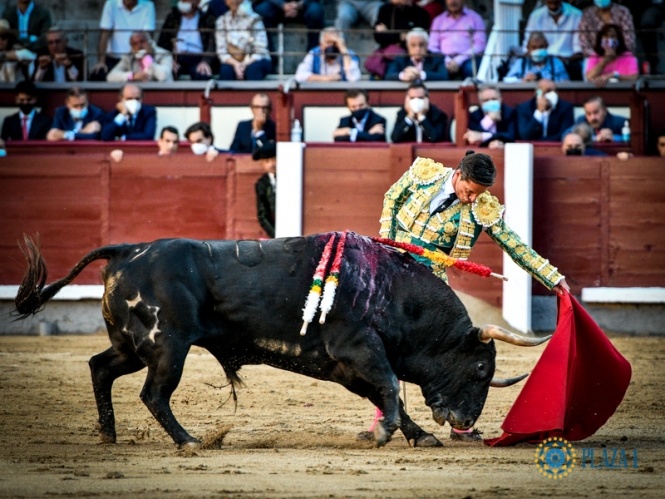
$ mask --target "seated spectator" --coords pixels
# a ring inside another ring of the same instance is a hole
[[[658,74],[660,61],[659,56],[658,39],[660,34],[658,28],[660,28],[665,20],[665,0],[639,0],[641,1],[626,2],[628,7],[631,12],[636,29],[636,33],[641,42],[642,51],[636,54],[640,60],[645,60],[648,64],[647,70],[642,72],[646,74]]]
[[[595,54],[588,57],[585,61],[585,80],[593,83],[599,87],[604,87],[608,81],[615,80],[631,81],[637,79],[639,75],[638,62],[634,55],[627,50],[621,28],[617,25],[607,24],[598,33],[594,48]]]
[[[275,230],[276,175],[276,145],[274,141],[269,141],[257,147],[252,156],[253,160],[259,161],[265,172],[255,183],[257,214],[258,220],[261,226],[269,237],[275,238]]]
[[[70,141],[77,140],[99,140],[101,135],[102,126],[105,116],[105,112],[100,108],[88,102],[88,95],[86,91],[78,86],[73,86],[66,92],[65,105],[57,108],[54,117],[52,126],[47,135],[47,140],[54,141],[66,140]]]
[[[379,46],[366,60],[365,67],[376,79],[383,79],[388,65],[395,57],[406,53],[406,36],[409,31],[415,28],[421,28],[428,31],[431,20],[426,10],[414,4],[413,0],[391,0],[380,7],[377,20],[374,26],[374,38]]]
[[[444,4],[444,0],[417,0],[415,3],[422,8],[427,11],[430,18],[430,26],[432,21],[445,10]],[[429,30],[429,26],[425,29]]]
[[[218,156],[220,151],[214,147],[214,137],[210,125],[204,122],[196,122],[185,130],[185,138],[190,142],[190,146],[194,155],[206,157],[206,161],[211,162]]]
[[[664,157],[665,157],[665,134],[663,135],[658,136],[657,143],[657,147],[659,156]]]
[[[179,144],[179,133],[178,129],[172,126],[166,126],[162,128],[158,141],[158,156],[169,156],[174,154],[177,152]]]
[[[59,83],[80,81],[84,81],[84,73],[83,69],[84,61],[84,55],[82,51],[68,46],[68,40],[64,32],[59,28],[54,26],[50,28],[46,35],[46,40],[47,48],[41,49],[37,55],[37,64],[32,76],[33,81],[44,82],[59,82]]]
[[[564,154],[568,156],[579,156],[586,155],[586,145],[582,136],[574,132],[567,132],[563,138],[562,142],[561,149]]]
[[[429,37],[426,31],[420,28],[415,28],[408,33],[407,40],[408,56],[397,56],[389,65],[385,77],[386,80],[397,80],[406,82],[423,81],[440,81],[447,80],[449,76],[443,58],[434,55],[427,50]]]
[[[612,115],[608,110],[601,96],[593,96],[586,99],[583,106],[585,114],[577,119],[575,123],[585,123],[591,126],[593,133],[593,142],[623,142],[622,129],[626,120],[621,117]]]
[[[350,89],[345,92],[344,101],[351,114],[350,116],[341,118],[338,127],[333,133],[334,142],[386,142],[386,119],[375,112],[369,107],[369,97],[366,91],[361,89]]]
[[[37,111],[36,106],[38,102],[39,95],[38,91],[33,83],[29,81],[21,81],[14,86],[15,101],[19,109],[17,113],[6,116],[3,122],[0,138],[4,141],[13,141],[44,140],[51,126],[52,119],[44,113]]]
[[[518,105],[516,109],[517,114],[519,138],[523,140],[536,141],[561,141],[563,132],[572,126],[574,122],[574,108],[573,104],[560,99],[556,91],[556,84],[550,80],[543,79],[538,82],[535,97]]]
[[[25,48],[36,54],[41,49],[47,48],[44,36],[52,24],[52,15],[50,10],[37,4],[34,0],[17,0],[13,5],[9,5],[4,12],[3,17],[8,21],[10,29],[17,33],[17,41]]]
[[[486,44],[485,24],[481,16],[476,12],[464,6],[464,0],[446,0],[447,11],[442,13],[433,20],[430,30],[429,50],[436,54],[442,54],[445,58],[445,64],[451,79],[464,79],[468,77],[475,78]]]
[[[170,52],[156,45],[147,33],[143,31],[137,31],[132,33],[130,40],[131,51],[121,57],[120,61],[112,68],[107,77],[107,81],[113,82],[140,81],[144,82],[153,81],[173,81],[173,58]]]
[[[344,81],[355,82],[361,79],[360,59],[352,50],[347,48],[343,34],[334,27],[329,27],[320,32],[320,45],[309,51],[297,68],[295,76],[296,81],[301,82],[309,81],[313,82]]]
[[[503,81],[507,83],[539,81],[542,78],[554,81],[569,81],[568,74],[563,63],[558,57],[548,54],[548,43],[546,37],[542,32],[535,31],[530,34],[527,46],[527,52],[523,57],[515,59],[510,67],[508,72]]]
[[[587,57],[594,55],[597,35],[604,25],[611,24],[620,26],[623,33],[627,50],[633,54],[636,54],[635,34],[635,30],[632,16],[628,8],[610,0],[595,0],[593,5],[584,9],[581,21],[579,27],[579,37],[580,43],[584,56]]]
[[[226,0],[229,10],[216,20],[216,47],[217,55],[221,63],[220,80],[263,80],[272,70],[272,65],[268,48],[267,35],[261,17],[252,11],[249,1],[237,0]]]
[[[577,32],[583,13],[577,8],[561,0],[546,0],[544,5],[533,10],[529,16],[525,29],[523,50],[527,50],[528,41],[532,32],[538,31],[545,34],[548,44],[548,53],[561,59],[571,80],[582,80],[582,62],[583,56]]]
[[[569,130],[583,138],[585,148],[584,149],[584,155],[591,156],[607,156],[607,153],[604,152],[593,147],[594,129],[585,122],[577,123]],[[564,137],[567,133],[569,132],[564,132]]]
[[[214,34],[216,18],[210,11],[202,12],[200,8],[200,0],[181,0],[168,14],[163,24],[157,44],[161,48],[172,52],[174,57],[173,66],[174,79],[187,75],[192,80],[209,80],[217,70],[216,60],[214,56],[215,48]]]
[[[124,85],[119,92],[119,99],[116,105],[116,110],[108,113],[102,128],[102,140],[108,141],[117,140],[154,140],[156,130],[157,112],[154,106],[143,105],[143,91],[138,85],[130,83]]]
[[[14,32],[10,29],[8,21],[4,19],[0,19],[0,83],[13,83],[28,80],[32,70],[33,62],[36,58],[36,54],[25,48],[17,42]]]
[[[122,55],[130,53],[131,49],[129,41],[132,32],[137,31],[154,32],[156,23],[155,16],[155,6],[152,0],[106,0],[99,25],[100,33],[98,48],[98,61],[91,70],[90,79],[94,81],[106,81],[108,72],[112,68],[117,65]]]
[[[403,107],[398,112],[394,128],[391,137],[393,143],[410,142],[420,143],[425,142],[433,143],[447,140],[448,128],[448,117],[444,112],[430,102],[428,90],[420,80],[410,84],[407,90]]]
[[[338,0],[337,7],[337,14],[334,25],[339,30],[343,32],[347,31],[354,27],[363,21],[370,26],[374,26],[376,23],[379,9],[383,4],[383,0]]]
[[[469,117],[469,128],[464,135],[464,139],[471,145],[487,146],[491,148],[502,148],[506,143],[515,141],[517,134],[517,114],[514,108],[508,106],[502,102],[500,91],[495,85],[482,85],[478,90],[479,109],[472,112]]]
[[[259,142],[263,143],[276,140],[276,126],[274,121],[270,117],[272,106],[269,96],[263,93],[258,93],[253,96],[250,106],[253,116],[251,120],[242,121],[238,123],[232,143],[229,150],[234,153],[253,153]]]

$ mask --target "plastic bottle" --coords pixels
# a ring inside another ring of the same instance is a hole
[[[628,120],[626,120],[623,127],[622,128],[621,132],[622,134],[622,138],[624,142],[630,142],[631,135],[631,131]]]
[[[302,142],[302,130],[301,125],[298,119],[295,119],[291,130],[291,142]]]

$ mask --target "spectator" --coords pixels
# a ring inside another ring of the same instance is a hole
[[[561,141],[563,132],[572,126],[574,122],[574,108],[573,104],[560,99],[556,91],[556,84],[550,80],[543,79],[538,82],[535,97],[518,105],[516,109],[517,114],[519,138],[523,140],[536,141]]]
[[[216,17],[208,10],[204,12],[200,10],[200,0],[181,0],[168,14],[163,24],[157,44],[161,48],[172,52],[174,56],[173,71],[175,80],[187,74],[191,80],[209,80],[217,70],[216,60],[214,56],[215,48],[214,30],[215,30]]]
[[[104,5],[99,27],[101,28],[98,47],[98,63],[92,68],[90,78],[96,81],[106,81],[108,71],[116,65],[122,55],[130,53],[131,49],[129,41],[132,32],[140,30],[145,31],[151,34],[155,29],[155,6],[151,0],[106,0]]]
[[[658,152],[660,157],[665,157],[665,135],[659,135],[657,141],[657,146]]]
[[[57,108],[54,117],[52,127],[49,131],[46,138],[50,141],[72,140],[99,140],[101,135],[102,125],[104,121],[105,114],[102,109],[92,104],[89,104],[87,91],[77,86],[73,86],[66,92],[65,105]]]
[[[585,148],[586,148],[584,140],[580,135],[574,132],[568,132],[563,138],[561,148],[562,153],[568,156],[580,156],[585,155]]]
[[[5,19],[0,19],[0,83],[14,83],[28,79],[31,72],[31,68],[36,57],[36,54],[21,46],[16,40],[14,32],[9,27],[9,22]]]
[[[242,121],[238,123],[234,137],[230,149],[234,153],[252,153],[260,142],[264,143],[268,141],[276,139],[276,127],[275,123],[270,116],[272,108],[271,100],[267,94],[259,93],[253,96],[250,106],[253,116],[251,120]]]
[[[585,57],[591,56],[595,53],[595,49],[597,33],[607,24],[619,25],[624,34],[626,47],[629,52],[636,53],[635,36],[635,30],[632,16],[627,7],[618,4],[609,0],[594,0],[594,5],[584,9],[581,21],[579,27],[579,34],[580,44]]]
[[[583,106],[585,114],[577,119],[575,123],[585,123],[591,126],[593,133],[593,141],[598,142],[623,142],[622,129],[626,120],[621,117],[612,115],[608,110],[601,96],[593,96],[586,99]]]
[[[606,153],[593,147],[594,130],[590,125],[585,122],[581,122],[574,125],[569,131],[578,135],[583,138],[584,144],[584,155],[591,156],[607,156]],[[569,132],[564,132],[564,137],[567,133]]]
[[[464,0],[446,0],[447,11],[439,15],[433,20],[430,30],[429,51],[445,56],[445,64],[451,78],[456,79],[475,78],[486,44],[485,24],[481,16],[476,12],[464,6]]]
[[[369,106],[369,97],[366,91],[361,89],[350,89],[345,92],[344,99],[345,103],[351,114],[350,116],[341,118],[338,127],[333,133],[334,142],[386,142],[386,119],[373,111]]]
[[[249,1],[245,0],[226,0],[229,11],[216,20],[216,45],[217,55],[221,63],[220,74],[220,80],[263,80],[272,70],[272,65],[268,48],[266,31],[260,16],[252,11]]]
[[[102,140],[108,141],[117,140],[154,140],[156,130],[157,112],[154,106],[143,105],[143,91],[137,84],[129,83],[123,86],[119,93],[119,99],[116,105],[116,110],[108,114],[102,128]]]
[[[422,8],[427,11],[430,18],[430,26],[432,20],[442,13],[445,9],[444,4],[444,0],[417,0],[415,3]],[[429,31],[429,26],[427,28]]]
[[[220,151],[214,147],[214,137],[210,125],[204,122],[196,122],[185,130],[185,138],[190,142],[190,146],[194,155],[206,157],[206,161],[211,162],[218,156]]]
[[[427,50],[429,38],[428,33],[424,30],[420,28],[415,28],[407,34],[407,43],[408,55],[395,58],[389,65],[385,77],[386,80],[397,80],[406,82],[423,81],[440,81],[447,80],[449,76],[443,58],[435,56]]]
[[[254,161],[259,161],[265,172],[255,183],[257,214],[258,220],[261,226],[270,238],[275,238],[275,212],[276,190],[276,146],[274,141],[270,141],[260,145],[254,152],[252,157]]]
[[[413,0],[391,0],[379,8],[377,21],[374,27],[374,39],[380,46],[366,59],[365,68],[377,79],[383,79],[388,65],[398,56],[406,53],[406,36],[409,31],[415,28],[421,28],[428,31],[431,20],[426,10],[414,4]]]
[[[502,148],[505,143],[515,141],[517,133],[517,115],[516,110],[502,103],[500,91],[495,85],[485,85],[478,88],[478,98],[480,108],[472,112],[469,117],[469,128],[464,135],[464,139],[471,145],[487,146],[491,148]]]
[[[503,81],[507,83],[524,82],[530,82],[539,80],[543,78],[554,81],[569,81],[568,74],[562,61],[556,56],[548,55],[548,42],[543,32],[535,31],[530,34],[527,46],[527,53],[522,57],[515,60],[510,67],[508,72]]]
[[[82,51],[68,46],[68,40],[64,32],[58,27],[54,26],[49,29],[45,36],[47,47],[40,50],[37,55],[37,65],[32,75],[33,81],[46,82],[60,82],[58,83],[83,81],[84,77],[84,55]]]
[[[5,11],[3,17],[9,22],[9,28],[18,34],[17,39],[21,46],[35,53],[46,47],[44,36],[52,24],[52,15],[49,9],[39,6],[32,0],[17,0],[15,4],[9,6]]]
[[[403,108],[398,111],[394,128],[391,137],[393,143],[410,142],[415,142],[419,143],[426,142],[432,143],[446,140],[448,131],[447,127],[448,117],[444,112],[430,102],[428,90],[420,80],[409,84],[405,98]]]
[[[174,154],[177,152],[179,144],[179,133],[178,129],[172,126],[166,126],[162,128],[158,141],[158,156],[169,156]]]
[[[373,27],[376,23],[379,9],[383,4],[383,0],[339,0],[337,4],[337,16],[334,24],[337,29],[343,32],[349,30],[363,21]]]
[[[585,62],[585,80],[593,83],[599,87],[604,87],[608,81],[615,80],[631,81],[636,79],[639,75],[638,62],[634,55],[627,50],[621,28],[617,25],[607,24],[598,32],[594,48],[595,54],[588,57]]]
[[[51,118],[42,112],[36,111],[36,106],[38,102],[39,94],[34,84],[29,81],[21,81],[14,86],[15,101],[19,108],[18,112],[5,117],[2,127],[0,138],[4,141],[44,140],[48,131],[51,127]]]
[[[644,71],[645,74],[658,74],[659,70],[659,54],[658,41],[659,33],[658,28],[660,28],[665,20],[665,0],[641,0],[626,3],[631,13],[636,29],[637,37],[641,40],[642,51],[639,55],[640,60],[646,60],[648,63],[648,71]]]
[[[561,59],[564,63],[567,73],[572,80],[582,80],[582,50],[579,42],[578,31],[582,16],[582,12],[568,3],[558,0],[546,0],[544,5],[533,10],[528,19],[525,29],[524,49],[527,50],[528,41],[532,32],[539,31],[545,34],[548,42],[548,53]]]
[[[127,54],[123,55],[119,62],[114,66],[108,74],[107,79],[110,82],[140,81],[144,82],[153,81],[173,81],[173,58],[170,52],[156,45],[147,33],[143,31],[137,31],[132,33],[130,40],[131,51]]]
[[[311,82],[344,81],[355,82],[361,79],[360,60],[353,50],[347,48],[343,33],[332,26],[321,31],[320,36],[320,45],[309,51],[297,68],[295,78],[297,82],[313,81]]]

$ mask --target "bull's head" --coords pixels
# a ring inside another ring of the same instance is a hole
[[[480,328],[471,328],[457,346],[444,353],[440,358],[440,364],[435,367],[437,371],[436,380],[422,387],[426,403],[432,410],[434,420],[442,426],[446,421],[455,429],[464,430],[472,427],[482,412],[490,386],[502,387],[509,386],[523,379],[526,375],[504,379],[494,378],[496,352],[493,339],[499,340],[521,346],[536,346],[548,340],[551,336],[536,338],[516,334],[497,326],[490,325]]]

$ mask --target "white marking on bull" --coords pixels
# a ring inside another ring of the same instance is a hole
[[[144,250],[139,252],[139,248],[138,247],[135,251],[138,253],[129,260],[130,262],[135,260],[143,255],[149,250],[151,246],[149,244]]]
[[[159,328],[159,323],[158,314],[160,307],[156,306],[152,306],[145,304],[146,307],[149,312],[154,315],[155,320],[154,324],[148,333],[148,337],[154,344],[156,334],[162,332]],[[143,303],[140,292],[138,292],[137,297],[131,300],[126,300],[129,309],[136,308],[139,304]]]
[[[277,353],[284,355],[300,356],[302,349],[300,345],[296,344],[289,343],[278,340],[260,338],[255,340],[255,344],[260,348]]]

